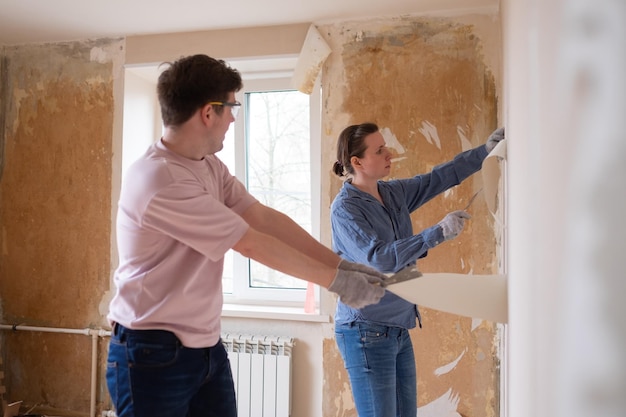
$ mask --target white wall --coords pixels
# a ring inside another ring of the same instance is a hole
[[[504,0],[502,8],[505,52],[505,118],[508,142],[508,239],[509,299],[510,303],[507,416],[542,417],[623,416],[626,412],[626,331],[624,323],[626,305],[621,298],[626,294],[626,268],[620,251],[626,231],[626,137],[626,82],[626,3],[622,0],[596,0],[530,1]]]
[[[148,147],[161,135],[161,122],[155,84],[153,80],[142,76],[141,68],[127,68],[124,77],[124,110],[122,156],[122,176],[126,171],[129,165],[145,152]]]
[[[283,320],[266,320],[250,318],[233,318],[223,317],[222,322],[222,333],[248,334],[286,336],[294,337],[296,341],[293,349],[292,366],[292,400],[291,415],[295,417],[315,417],[322,416],[322,385],[324,377],[323,372],[322,355],[323,326],[319,323]]]

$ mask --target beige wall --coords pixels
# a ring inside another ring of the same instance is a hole
[[[259,57],[273,55],[286,55],[299,53],[306,35],[309,24],[294,24],[290,25],[221,30],[206,32],[194,32],[175,34],[136,36],[127,38],[127,51],[126,64],[132,65],[136,64],[159,63],[176,59],[181,56],[202,53],[223,59],[247,57]]]
[[[3,255],[0,259],[2,321],[57,327],[103,327],[112,270],[116,266],[113,223],[121,165],[122,64],[152,63],[175,59],[187,53],[205,53],[223,58],[299,53],[309,25],[292,25],[272,28],[139,37],[115,40],[3,48],[10,74],[1,100],[7,100],[5,162],[0,190]],[[394,177],[423,172],[469,146],[478,146],[498,123],[501,55],[498,17],[465,15],[452,18],[409,18],[337,23],[321,26],[321,32],[334,49],[324,67],[324,99],[322,161],[322,230],[324,243],[329,244],[328,205],[341,183],[330,174],[336,134],[348,123],[372,120],[395,133],[406,157],[394,166]],[[493,324],[424,309],[425,329],[413,331],[419,375],[419,406],[425,405],[450,391],[459,396],[458,411],[465,416],[496,416],[499,411],[499,328]],[[89,362],[90,339],[82,336],[2,333],[6,373],[5,380],[11,400],[23,399],[26,403],[83,411],[88,410]],[[295,336],[293,416],[303,417],[355,416],[345,374],[336,352],[330,324],[246,320],[224,319],[224,327],[247,333],[259,328]],[[498,270],[498,238],[483,203],[473,205],[473,218],[463,236],[432,251],[420,265],[428,272],[489,272]],[[456,190],[426,205],[414,219],[415,230],[435,224],[447,211],[459,208],[480,185],[480,178],[473,178]],[[99,342],[98,409],[110,407],[103,378],[106,344]],[[442,147],[429,143],[420,131],[428,122],[437,128]],[[335,298],[325,293],[323,301],[324,313],[332,315]],[[434,371],[462,357],[452,371],[438,377]]]

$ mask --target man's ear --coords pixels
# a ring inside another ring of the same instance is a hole
[[[215,111],[213,106],[209,104],[206,104],[206,105],[202,107],[200,112],[203,121],[208,121],[213,117],[215,116]]]

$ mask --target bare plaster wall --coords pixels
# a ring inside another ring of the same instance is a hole
[[[2,250],[0,261],[1,322],[61,328],[102,327],[105,323],[99,309],[102,295],[109,289],[110,276],[112,135],[114,110],[113,89],[113,57],[122,54],[122,42],[102,40],[85,42],[7,47],[1,50],[6,73],[1,100],[6,111],[2,116],[5,127],[3,132],[4,160],[0,185],[0,219]],[[91,338],[81,335],[17,332],[2,332],[6,395],[9,401],[24,400],[25,404],[88,411],[90,395]]]
[[[415,17],[387,20],[349,22],[322,26],[318,28],[333,50],[323,67],[323,165],[329,172],[336,155],[336,138],[346,125],[370,121],[389,131],[388,145],[395,148],[397,159],[392,166],[391,178],[406,177],[429,171],[435,165],[449,160],[461,151],[483,144],[488,136],[498,125],[498,68],[488,64],[499,61],[499,50],[493,37],[483,41],[484,33],[499,36],[498,19],[467,16],[461,19]],[[500,327],[496,324],[421,308],[424,328],[412,330],[418,374],[418,408],[442,398],[464,417],[499,415],[500,380],[499,369]],[[481,198],[469,209],[473,217],[458,238],[433,249],[418,265],[424,272],[489,273],[498,272],[497,253],[499,241],[494,230],[494,221]],[[332,336],[324,340],[324,416],[356,416],[346,373]],[[463,208],[474,192],[481,188],[481,176],[476,174],[459,186],[427,203],[413,215],[414,232],[430,227],[451,211]],[[327,208],[341,185],[339,177],[329,176],[327,197],[322,212],[328,215]]]

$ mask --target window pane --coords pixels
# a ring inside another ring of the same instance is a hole
[[[280,91],[272,92],[246,93],[247,121],[247,186],[249,191],[262,203],[286,214],[310,233],[311,229],[310,152],[309,97],[297,91]],[[251,260],[250,265],[250,286],[257,287],[306,288],[305,282],[271,269]]]

